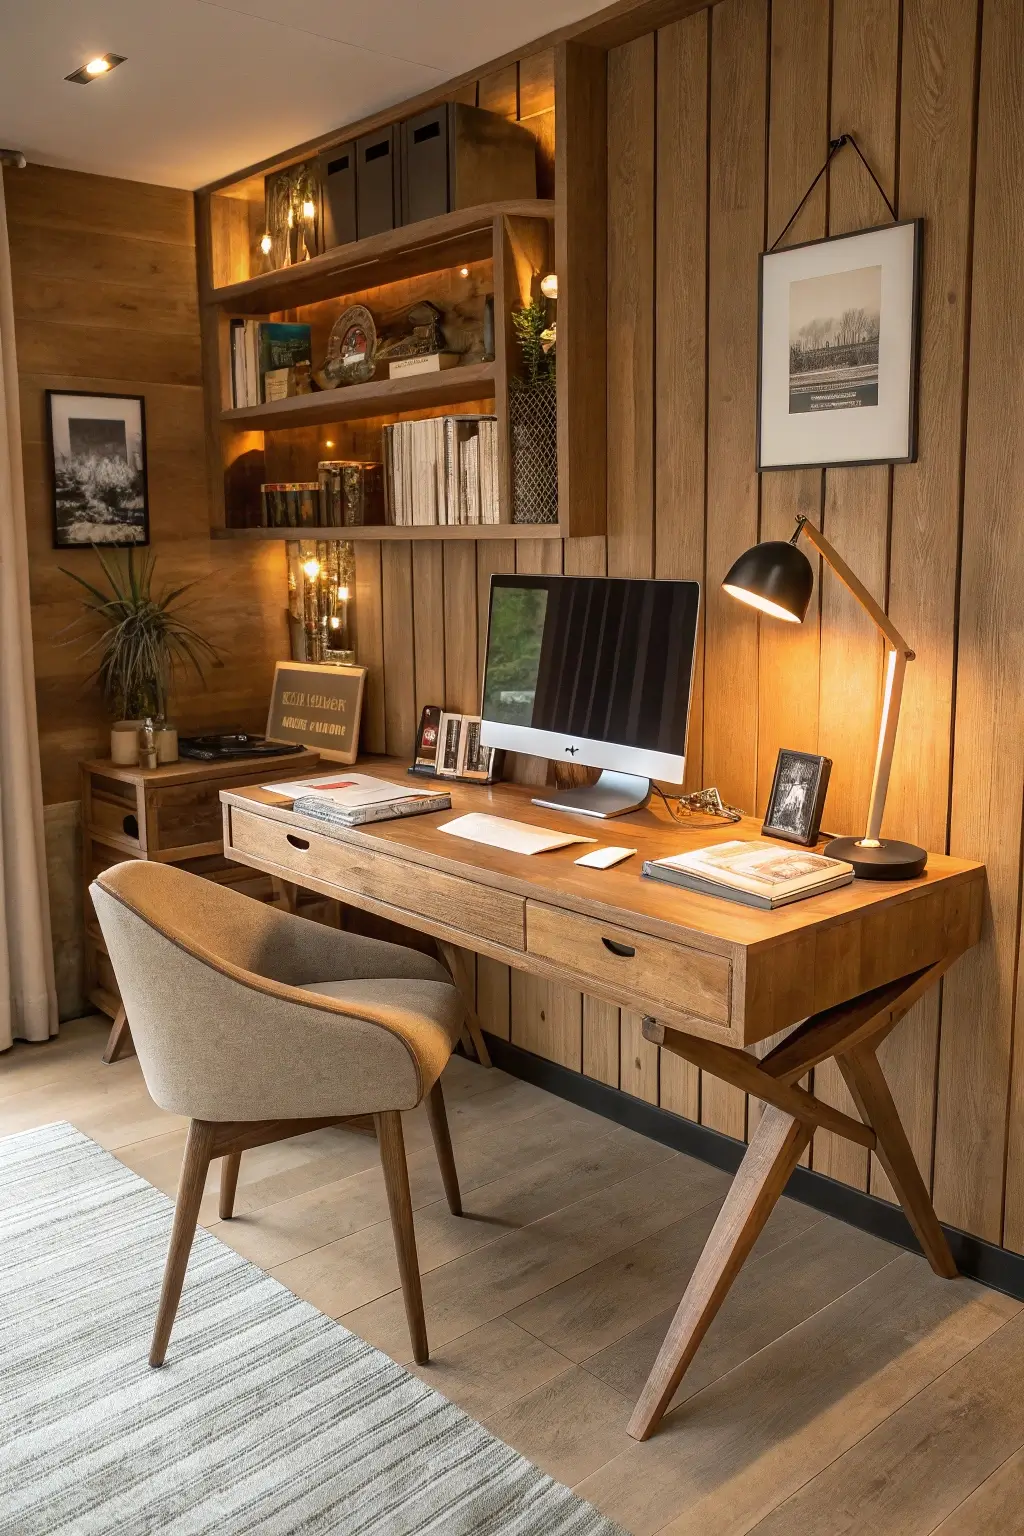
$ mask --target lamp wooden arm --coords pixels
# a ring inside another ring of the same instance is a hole
[[[888,647],[882,710],[866,832],[862,843],[867,846],[877,846],[890,775],[907,663],[914,659],[915,654],[876,600],[821,532],[802,515],[798,517],[794,543],[803,533],[868,614],[882,634]]]

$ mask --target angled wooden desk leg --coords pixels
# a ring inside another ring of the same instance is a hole
[[[637,1440],[647,1439],[662,1418],[686,1370],[812,1136],[813,1127],[768,1104],[764,1112],[692,1276],[628,1426],[628,1433]]]
[[[870,1046],[861,1046],[837,1057],[837,1063],[861,1116],[876,1132],[877,1144],[874,1150],[896,1193],[908,1219],[934,1272],[945,1278],[955,1278],[958,1272],[944,1233],[939,1222],[875,1052]]]
[[[747,1051],[690,1035],[646,1017],[642,1026],[645,1038],[765,1101],[765,1108],[628,1425],[628,1433],[637,1440],[647,1439],[661,1420],[680,1381],[817,1126],[823,1126],[874,1151],[888,1175],[924,1251],[936,1273],[951,1279],[958,1273],[877,1059],[877,1045],[957,956],[951,954],[941,962],[809,1018],[759,1063]],[[834,1057],[846,1081],[861,1118],[858,1122],[795,1086],[808,1068]]]
[[[112,1064],[123,1057],[134,1053],[134,1046],[125,1010],[122,1004],[119,1008],[111,1027],[102,1059],[106,1064]]]
[[[483,1035],[481,1022],[474,1008],[473,984],[462,957],[462,951],[448,942],[435,937],[435,943],[443,962],[451,974],[453,982],[461,994],[466,1008],[466,1018],[462,1035],[464,1046],[468,1035],[470,1044],[480,1064],[488,1068],[493,1065]]]

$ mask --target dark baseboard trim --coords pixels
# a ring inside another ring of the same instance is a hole
[[[746,1149],[745,1144],[540,1057],[487,1032],[486,1039],[495,1066],[648,1137],[731,1173],[737,1169]],[[922,1252],[901,1207],[799,1166],[791,1176],[786,1192],[792,1198],[897,1245],[918,1253]],[[1024,1257],[960,1230],[943,1225],[953,1255],[961,1274],[1024,1301]]]

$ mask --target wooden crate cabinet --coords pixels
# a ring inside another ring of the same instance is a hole
[[[209,762],[183,760],[151,771],[138,767],[120,767],[105,759],[82,763],[84,913],[85,917],[85,992],[92,1004],[116,1020],[122,1004],[89,894],[89,885],[102,870],[130,858],[177,864],[183,869],[268,902],[281,896],[270,879],[224,858],[220,790],[307,776],[320,763],[317,752],[305,752],[272,758]],[[106,1058],[115,1059],[118,1042],[112,1038]],[[126,1030],[122,1050],[128,1046]]]

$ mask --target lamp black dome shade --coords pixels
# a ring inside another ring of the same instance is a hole
[[[783,541],[765,541],[750,548],[736,560],[722,583],[724,589],[737,598],[777,617],[799,622],[805,617],[813,589],[813,571],[809,561],[802,551],[791,543]]]

